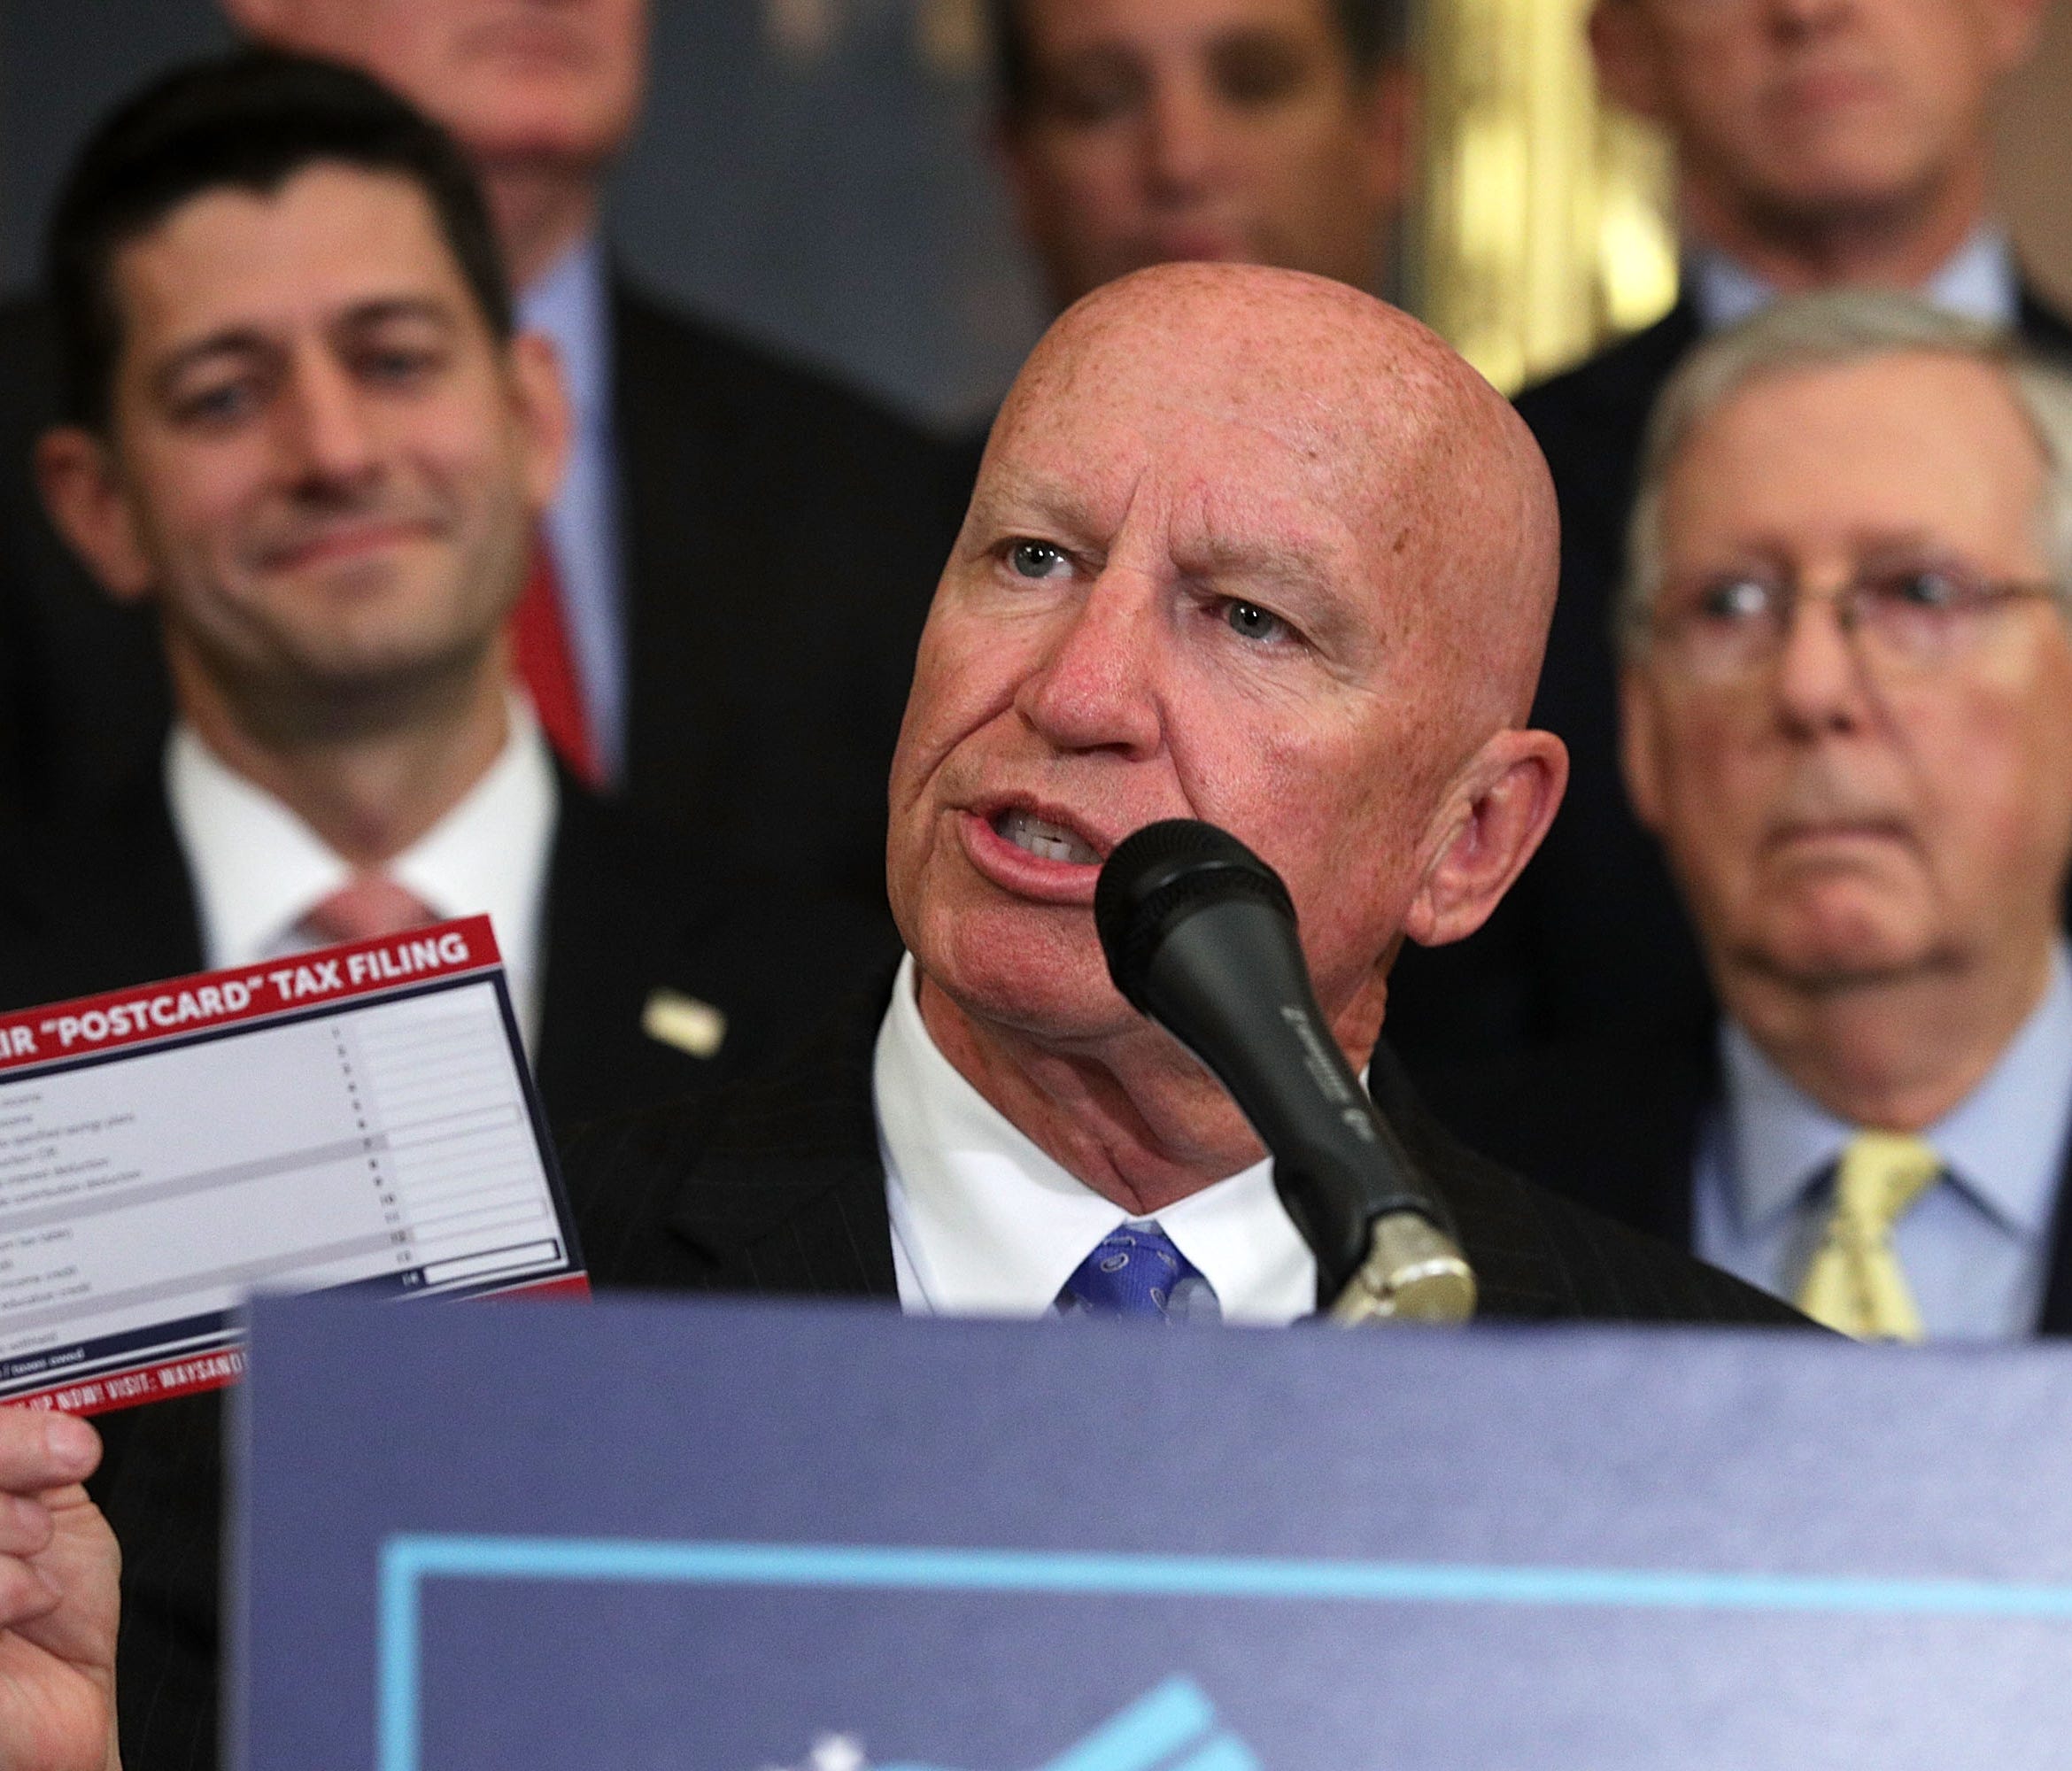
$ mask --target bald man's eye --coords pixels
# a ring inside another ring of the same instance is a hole
[[[1259,606],[1241,599],[1233,599],[1225,606],[1224,618],[1231,629],[1243,638],[1264,643],[1291,637],[1292,630],[1281,618]]]
[[[1053,578],[1069,572],[1071,561],[1062,550],[1048,543],[1024,538],[1012,544],[1007,553],[1010,568],[1017,576],[1033,579]]]

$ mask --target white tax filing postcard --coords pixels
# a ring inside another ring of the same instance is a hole
[[[240,1307],[253,1292],[356,1291],[399,1297],[586,1290],[565,1196],[522,1048],[489,918],[479,917],[0,1017],[0,1399],[87,1414],[220,1386],[244,1372]]]

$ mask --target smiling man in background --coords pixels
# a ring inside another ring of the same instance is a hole
[[[872,906],[881,902],[882,788],[927,593],[955,526],[955,495],[938,445],[859,394],[655,300],[615,262],[602,229],[605,181],[636,126],[646,73],[648,9],[637,0],[225,0],[226,14],[251,42],[336,60],[370,73],[448,129],[473,165],[486,197],[520,327],[553,342],[573,406],[568,471],[538,522],[530,576],[514,615],[513,659],[551,741],[577,777],[629,799],[649,822],[692,834],[701,864],[844,890]],[[27,468],[34,437],[56,416],[45,311],[19,305],[0,313],[0,358],[11,394],[0,406],[0,816],[12,799],[46,817],[91,817],[154,746],[166,701],[151,634],[87,586],[36,508]],[[762,810],[781,800],[793,816],[770,821]]]

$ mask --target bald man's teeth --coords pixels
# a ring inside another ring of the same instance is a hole
[[[1100,857],[1083,841],[1070,831],[1026,813],[1012,810],[1002,813],[995,821],[994,829],[1003,839],[1041,858],[1075,865],[1094,865]]]

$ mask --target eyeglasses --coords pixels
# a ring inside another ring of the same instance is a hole
[[[1968,651],[1999,612],[2016,600],[2055,599],[2060,593],[2050,584],[1989,580],[1959,565],[1907,563],[1865,568],[1837,591],[1812,595],[1786,578],[1752,570],[1720,574],[1666,589],[1643,622],[1664,664],[1697,681],[1731,682],[1768,664],[1780,653],[1803,603],[1832,602],[1837,624],[1859,645],[1866,663],[1905,670],[1933,669]]]

